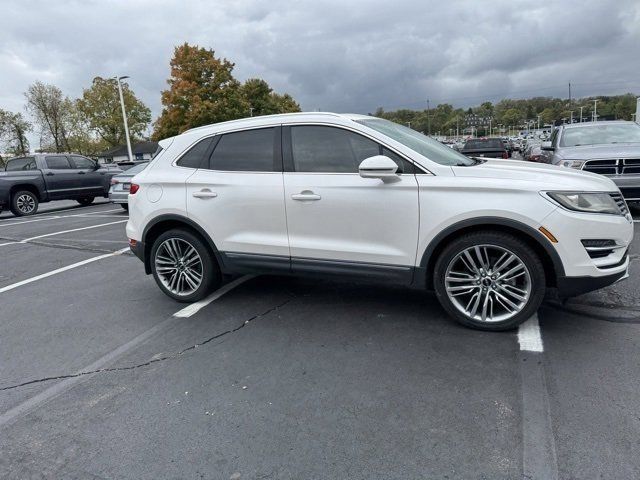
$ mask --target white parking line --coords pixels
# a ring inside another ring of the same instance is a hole
[[[121,209],[114,209],[110,210],[107,210],[69,215],[51,215],[29,220],[20,221],[8,223],[0,223],[0,227],[5,226],[21,225],[24,224],[49,220],[55,219],[72,218],[82,217],[89,216],[95,216],[99,217],[103,216],[102,214],[113,212],[121,212]],[[111,216],[122,217],[117,215],[103,215],[109,217]]]
[[[520,326],[518,330],[518,340],[521,351],[540,352],[544,351],[542,339],[540,331],[538,317],[536,313],[532,317],[522,324]]]
[[[193,303],[173,314],[174,317],[181,318],[187,318],[193,315],[209,304],[222,296],[234,288],[247,281],[255,277],[255,275],[245,275],[231,282],[219,289],[203,300]]]
[[[129,250],[129,248],[127,247],[112,253],[97,256],[48,272],[15,283],[4,287],[0,288],[0,294],[33,282],[79,267],[102,259],[115,256],[120,255]]]
[[[126,220],[122,220],[95,225],[90,226],[50,233],[32,237],[18,241],[9,242],[0,244],[0,246],[16,244],[24,244],[34,240],[57,235],[79,231],[97,228],[126,222],[129,220],[125,219]]]

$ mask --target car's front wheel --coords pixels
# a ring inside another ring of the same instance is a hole
[[[92,203],[93,203],[95,197],[91,196],[87,197],[82,197],[78,199],[77,200],[77,201],[80,205],[85,206],[89,205]]]
[[[221,277],[216,261],[200,237],[187,230],[179,229],[174,229],[161,234],[153,244],[151,252],[151,265],[153,275],[158,285],[165,294],[180,302],[191,302],[199,300],[219,286]]]
[[[446,246],[436,261],[433,280],[437,297],[446,311],[463,325],[484,330],[508,330],[516,327],[532,316],[538,308],[544,297],[545,291],[545,277],[544,268],[537,254],[524,242],[513,235],[507,233],[487,231],[469,233],[458,238]]]

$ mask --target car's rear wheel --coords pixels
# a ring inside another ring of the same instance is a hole
[[[445,310],[463,325],[484,330],[508,330],[516,327],[534,314],[543,300],[545,291],[545,277],[544,268],[538,256],[527,244],[511,234],[487,231],[470,233],[462,236],[446,246],[436,261],[433,280],[437,297]]]
[[[12,196],[10,208],[13,214],[17,216],[26,216],[35,214],[37,211],[39,202],[37,197],[32,191],[18,191]]]
[[[159,287],[170,297],[181,302],[191,302],[199,300],[219,286],[221,278],[216,261],[200,237],[186,230],[174,229],[161,234],[153,244],[151,252],[151,265],[153,275]]]
[[[95,197],[91,196],[87,196],[89,197],[84,197],[77,199],[77,201],[80,205],[85,206],[89,205],[94,202]]]

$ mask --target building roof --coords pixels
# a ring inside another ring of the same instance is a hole
[[[158,142],[148,141],[145,141],[136,143],[131,146],[133,155],[140,154],[149,153],[153,153],[157,150],[158,146]],[[121,145],[110,149],[98,154],[97,157],[105,158],[109,157],[126,156],[128,155],[127,146],[125,145]]]

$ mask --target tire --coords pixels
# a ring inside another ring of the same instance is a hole
[[[89,197],[83,197],[76,200],[79,204],[83,206],[87,206],[93,203],[95,197],[91,196]]]
[[[124,203],[119,205],[126,211],[128,211],[129,210],[128,203]]]
[[[160,235],[153,243],[150,261],[152,272],[157,284],[164,293],[178,302],[192,302],[200,300],[219,287],[221,280],[221,275],[216,261],[205,244],[200,237],[186,230],[180,229],[172,229]],[[196,251],[199,260],[189,266],[189,260],[196,258],[189,247]],[[182,271],[182,279],[173,277]],[[201,281],[195,288],[191,283],[197,283],[199,276]],[[184,258],[188,251],[189,256],[185,262]]]
[[[527,244],[512,234],[493,231],[468,233],[456,239],[446,246],[437,259],[435,264],[433,281],[436,295],[443,308],[457,321],[467,327],[490,331],[501,331],[513,329],[531,317],[537,310],[545,295],[545,272],[540,258]],[[471,256],[471,260],[466,256],[465,252]]]
[[[27,190],[23,190],[12,194],[10,207],[11,211],[15,216],[27,216],[35,214],[37,212],[39,203],[37,196],[32,192]]]

